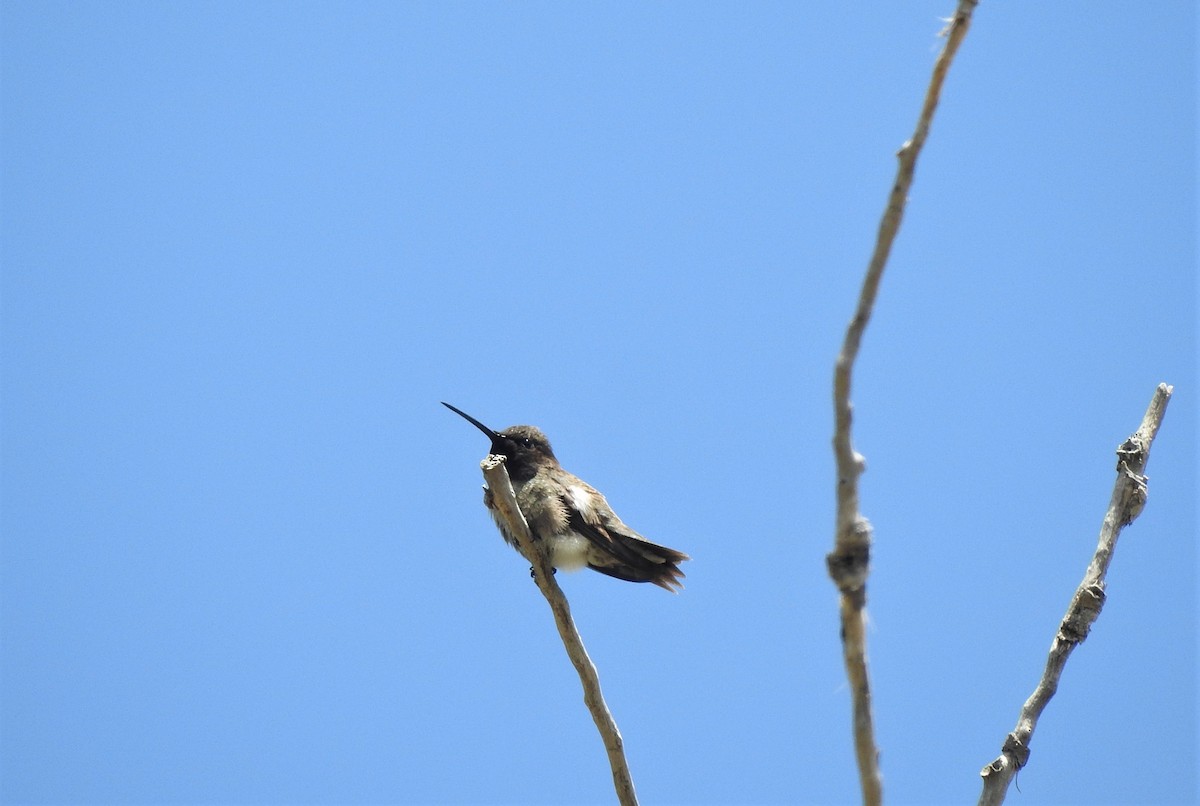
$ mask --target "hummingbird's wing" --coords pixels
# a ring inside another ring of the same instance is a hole
[[[590,488],[568,488],[569,500],[563,500],[570,530],[588,539],[592,546],[588,554],[588,566],[599,572],[627,581],[652,583],[673,592],[682,587],[681,579],[685,576],[677,564],[691,558],[685,554],[647,540],[623,523],[610,508],[601,494]]]

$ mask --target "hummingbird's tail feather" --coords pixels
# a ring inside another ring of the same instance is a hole
[[[686,576],[677,564],[691,559],[688,555],[641,538],[613,533],[614,547],[619,546],[619,552],[601,557],[589,556],[589,567],[599,572],[622,580],[634,582],[650,582],[675,594],[684,587],[682,579]]]

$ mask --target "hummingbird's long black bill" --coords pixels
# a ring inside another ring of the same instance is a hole
[[[474,425],[489,437],[492,443],[494,452],[499,452],[498,448],[503,445],[503,440],[498,434],[473,417],[450,404],[442,401],[442,404],[452,411],[458,414]]]

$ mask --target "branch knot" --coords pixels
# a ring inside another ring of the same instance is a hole
[[[1144,467],[1147,447],[1140,438],[1138,434],[1134,434],[1125,440],[1116,451],[1118,459],[1117,470],[1121,470],[1123,466]]]
[[[1097,619],[1106,599],[1106,595],[1104,582],[1099,580],[1078,589],[1067,614],[1061,623],[1058,635],[1061,640],[1076,644],[1083,642],[1089,634],[1091,626]]]
[[[864,587],[869,573],[870,551],[872,536],[872,527],[866,518],[860,515],[851,522],[848,528],[843,529],[836,544],[835,550],[827,555],[827,568],[832,579],[840,591],[845,594],[860,590]]]
[[[1030,756],[1030,750],[1027,744],[1023,742],[1013,733],[1009,733],[1003,745],[1002,750],[1003,754],[1011,760],[1017,771],[1026,765]]]

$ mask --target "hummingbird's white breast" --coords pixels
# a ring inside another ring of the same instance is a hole
[[[572,531],[562,535],[555,536],[549,543],[551,564],[557,569],[565,571],[574,571],[587,567],[590,542],[584,537]]]

